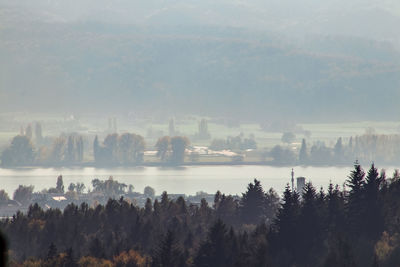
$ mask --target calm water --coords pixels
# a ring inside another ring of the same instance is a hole
[[[72,182],[83,182],[87,188],[91,186],[91,180],[95,178],[106,179],[111,175],[120,182],[134,185],[136,191],[142,192],[144,187],[148,185],[154,188],[158,194],[165,190],[170,193],[177,193],[194,194],[199,191],[204,191],[210,193],[214,193],[218,190],[224,193],[231,194],[239,194],[245,191],[247,184],[255,178],[260,179],[265,190],[272,187],[281,194],[285,186],[290,180],[291,167],[255,166],[189,166],[191,167],[173,168],[147,167],[139,168],[115,168],[111,169],[91,168],[43,168],[21,169],[0,169],[0,188],[5,190],[12,196],[13,191],[17,188],[19,184],[28,185],[34,185],[34,191],[39,191],[45,188],[55,187],[57,175],[63,174],[65,189]],[[295,177],[304,176],[308,180],[312,181],[315,186],[319,188],[321,186],[327,187],[330,181],[335,184],[342,185],[353,167],[301,167],[294,167]],[[394,167],[386,168],[389,177],[393,173]]]

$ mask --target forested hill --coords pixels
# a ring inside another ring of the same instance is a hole
[[[400,96],[400,54],[395,41],[390,39],[390,32],[382,30],[385,35],[378,38],[371,27],[371,36],[348,37],[331,31],[329,35],[322,35],[322,31],[306,32],[303,28],[301,37],[295,35],[295,28],[280,29],[289,23],[281,19],[281,27],[263,22],[257,27],[250,23],[251,12],[240,13],[248,23],[225,21],[217,16],[211,16],[210,21],[200,16],[185,20],[183,14],[208,14],[195,4],[193,8],[182,6],[166,6],[162,9],[146,7],[141,16],[139,11],[130,6],[133,18],[129,19],[126,10],[120,10],[121,20],[115,20],[118,9],[105,6],[103,11],[98,11],[96,17],[91,16],[71,18],[71,14],[80,14],[70,11],[69,16],[60,14],[62,6],[49,8],[41,0],[35,10],[27,4],[18,6],[7,1],[1,1],[0,6],[0,74],[0,111],[25,110],[57,111],[86,110],[108,111],[113,110],[147,111],[169,113],[201,113],[205,115],[223,115],[254,119],[278,115],[312,119],[331,118],[349,118],[349,114],[356,119],[398,119],[400,112],[397,107],[397,100]],[[374,12],[373,18],[386,18],[388,25],[398,22],[398,16]],[[239,9],[235,6],[228,12],[231,19]],[[256,19],[260,20],[268,15],[257,14]],[[293,23],[301,19],[295,16]]]

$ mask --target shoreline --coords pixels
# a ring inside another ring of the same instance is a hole
[[[98,164],[91,162],[84,163],[78,164],[38,164],[23,166],[0,166],[1,169],[23,169],[46,168],[72,168],[70,169],[79,168],[125,168],[156,167],[162,167],[177,168],[184,167],[207,166],[258,166],[281,167],[327,167],[352,167],[354,163],[348,164],[300,164],[296,163],[292,164],[279,164],[271,162],[261,161],[247,162],[185,162],[181,164],[175,164],[156,162],[146,162],[139,164]],[[374,165],[380,165],[394,167],[397,165],[393,164],[387,164],[377,163]],[[362,164],[366,166],[370,164],[368,164]],[[400,164],[398,167],[400,168]]]

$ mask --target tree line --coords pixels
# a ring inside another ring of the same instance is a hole
[[[96,163],[110,164],[111,163],[130,164],[135,163],[137,164],[143,162],[144,151],[145,147],[145,142],[143,137],[139,135],[131,133],[127,133],[120,135],[114,133],[106,136],[101,146],[98,140],[97,135],[94,140],[93,147],[94,159]]]
[[[245,193],[239,198],[217,192],[213,203],[208,203],[203,199],[199,205],[189,203],[182,198],[171,200],[165,191],[160,200],[147,200],[145,207],[140,208],[124,199],[110,199],[107,204],[90,207],[86,204],[78,206],[71,204],[63,211],[50,209],[45,211],[33,204],[26,214],[17,213],[13,218],[2,221],[0,227],[10,241],[9,255],[14,266],[88,266],[92,265],[103,266],[293,266],[396,266],[400,260],[400,176],[398,171],[389,179],[373,165],[365,172],[357,162],[348,177],[345,188],[330,184],[326,190],[315,188],[311,182],[307,183],[302,192],[298,192],[287,186],[281,199],[272,189],[265,192],[258,179],[249,184]]]
[[[1,164],[4,166],[31,166],[37,164],[68,165],[78,164],[84,162],[85,158],[85,140],[82,136],[75,134],[65,135],[55,138],[50,146],[40,146],[36,148],[30,137],[26,134],[15,136],[8,147],[4,150],[1,156]],[[144,138],[140,135],[132,133],[126,133],[119,135],[115,133],[106,136],[101,144],[97,135],[93,142],[93,155],[95,164],[110,165],[137,165],[143,163],[146,144]],[[184,161],[186,149],[190,143],[188,138],[182,136],[164,137],[159,138],[155,146],[158,156],[162,162],[173,164],[180,164]]]
[[[14,137],[8,147],[3,152],[1,156],[1,162],[3,166],[30,166],[36,164],[60,164],[67,165],[81,163],[84,159],[84,138],[78,134],[64,135],[64,134],[59,137],[55,138],[50,146],[43,145],[36,148],[31,139],[28,135],[19,135]]]
[[[363,135],[351,137],[345,142],[340,136],[332,147],[327,146],[324,142],[317,141],[311,145],[306,142],[306,139],[302,139],[302,143],[298,152],[294,151],[291,147],[285,147],[278,145],[274,146],[264,157],[271,157],[274,164],[280,164],[325,165],[340,164],[345,164],[356,157],[361,162],[370,162],[379,159],[380,163],[395,164],[400,160],[400,135],[379,135],[371,133],[368,133]],[[294,140],[291,140],[286,143],[290,143]]]

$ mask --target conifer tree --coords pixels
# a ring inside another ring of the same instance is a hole
[[[365,173],[360,165],[357,160],[354,165],[354,169],[351,173],[347,181],[347,185],[351,188],[348,197],[347,206],[348,226],[350,233],[356,235],[363,231],[362,228],[365,211],[364,196],[364,191],[365,179],[364,181]]]
[[[263,189],[260,182],[256,179],[254,179],[254,183],[249,183],[246,193],[243,194],[240,204],[242,222],[256,224],[260,223],[264,216],[265,202],[265,197]]]
[[[293,261],[295,256],[295,252],[297,249],[296,243],[293,241],[293,237],[297,236],[298,232],[298,224],[300,207],[299,196],[296,191],[292,192],[288,183],[284,192],[281,206],[278,210],[278,212],[274,227],[276,232],[276,243],[273,248],[277,250],[277,253],[288,253],[289,257],[285,256],[289,262]]]
[[[303,189],[301,209],[297,227],[300,229],[294,241],[297,245],[297,250],[295,250],[296,262],[307,265],[316,265],[315,257],[313,255],[323,247],[323,236],[324,232],[323,229],[323,215],[321,207],[319,207],[319,199],[315,189],[311,182],[308,182]]]
[[[373,163],[368,172],[366,177],[365,190],[365,206],[366,204],[365,213],[365,221],[364,219],[365,227],[365,234],[374,240],[380,237],[383,226],[382,209],[382,203],[380,203],[379,192],[381,186],[385,180],[385,176],[384,171],[380,177],[377,169]]]
[[[328,227],[329,231],[335,234],[338,232],[342,232],[343,230],[344,223],[345,217],[344,200],[341,196],[338,185],[334,187],[332,183],[330,183],[328,188],[328,192],[326,197],[327,201],[327,217]]]

